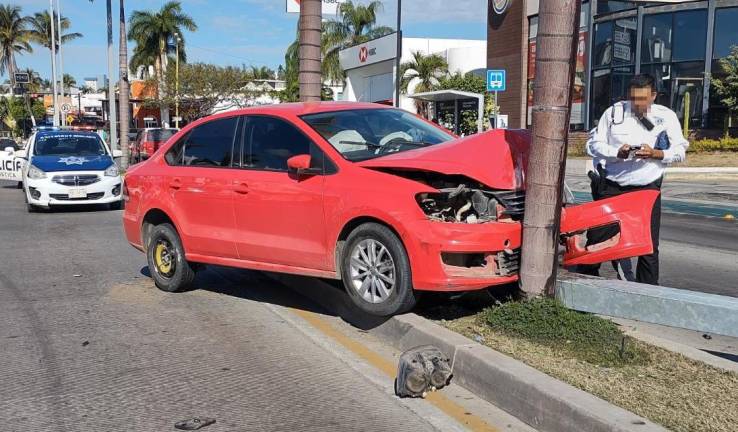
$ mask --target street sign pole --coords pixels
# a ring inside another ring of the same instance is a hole
[[[498,98],[498,92],[499,91],[495,90],[494,95],[494,115],[495,123],[494,128],[498,128],[498,117],[499,113]]]
[[[491,69],[487,71],[487,91],[494,93],[494,127],[495,129],[499,127],[498,121],[499,117],[498,92],[506,90],[506,71],[502,69],[495,70]]]

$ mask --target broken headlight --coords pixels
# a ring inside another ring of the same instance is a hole
[[[436,193],[419,193],[416,198],[421,208],[430,219],[445,222],[468,223],[481,223],[497,220],[504,209],[491,191],[468,187],[463,183],[454,188],[442,188]]]

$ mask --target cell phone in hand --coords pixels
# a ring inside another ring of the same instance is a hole
[[[640,150],[643,147],[640,145],[632,145],[634,146],[630,146],[629,154],[628,157],[630,158],[634,157],[636,152]]]

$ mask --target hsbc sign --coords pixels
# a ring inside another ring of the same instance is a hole
[[[322,0],[322,14],[327,15],[336,15],[338,11],[338,5],[345,2],[347,0]],[[286,8],[288,13],[299,13],[301,0],[286,0]]]
[[[397,32],[392,34],[358,45],[344,49],[339,52],[339,59],[341,67],[345,70],[348,70],[393,59],[396,58],[397,48]]]

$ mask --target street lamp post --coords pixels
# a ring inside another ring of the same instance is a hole
[[[51,37],[50,46],[51,44],[52,78],[52,83],[53,99],[52,97],[54,111],[53,120],[53,126],[59,126],[59,108],[58,103],[57,82],[56,59],[56,35],[54,17],[54,13],[53,0],[49,0],[49,6]]]
[[[57,0],[57,18],[58,44],[59,68],[60,95],[61,95],[59,104],[60,106],[64,104],[65,91],[64,88],[63,57],[62,54],[62,42],[61,13],[61,0]],[[60,112],[60,125],[65,126],[66,124],[66,118],[65,114]],[[53,15],[52,18],[53,21]]]
[[[182,39],[179,34],[175,34],[175,48],[176,52],[175,63],[175,128],[179,128],[179,72],[179,47]]]
[[[402,80],[401,71],[402,41],[401,20],[402,0],[397,0],[397,26],[396,30],[397,34],[396,61],[395,68],[396,66],[395,101],[395,106],[399,108],[400,106],[400,96],[401,78]]]

